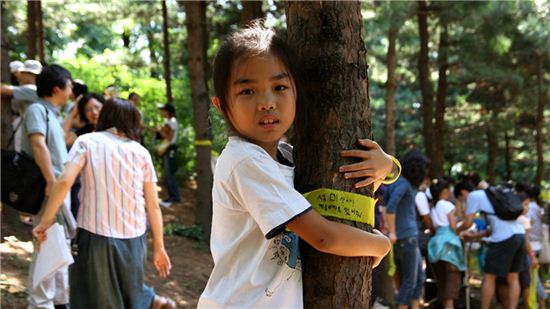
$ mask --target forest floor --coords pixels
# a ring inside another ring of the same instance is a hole
[[[159,277],[151,262],[152,247],[149,239],[148,259],[145,267],[146,283],[155,288],[155,292],[162,296],[169,296],[177,302],[179,308],[196,308],[199,297],[205,286],[213,266],[212,259],[205,242],[194,239],[193,236],[198,236],[196,229],[190,227],[194,224],[195,212],[194,187],[193,183],[186,183],[181,189],[183,202],[174,204],[169,208],[162,208],[164,225],[169,227],[165,229],[165,247],[171,259],[172,267],[170,276],[165,279]],[[1,299],[0,308],[27,308],[27,278],[33,248],[31,232],[32,228],[20,222],[16,211],[6,205],[1,208],[1,238],[0,247],[1,261],[0,292]],[[186,233],[192,237],[177,236]]]

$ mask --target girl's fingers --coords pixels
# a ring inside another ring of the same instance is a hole
[[[368,178],[362,181],[358,182],[355,184],[355,188],[360,188],[365,187],[375,182],[376,179],[371,177]]]
[[[366,169],[370,167],[368,162],[366,161],[363,161],[359,162],[346,165],[341,166],[339,169],[340,172],[350,172],[362,170]]]
[[[364,146],[365,147],[370,149],[371,148],[379,148],[380,146],[376,142],[369,139],[359,139],[358,141],[360,145]]]
[[[352,149],[354,150],[344,150],[340,152],[341,156],[344,157],[351,157],[360,158],[364,160],[368,160],[370,157],[370,155],[368,151],[362,150]]]
[[[370,176],[373,176],[375,172],[375,170],[371,169],[364,169],[356,171],[352,172],[347,172],[343,175],[345,179],[362,178]]]

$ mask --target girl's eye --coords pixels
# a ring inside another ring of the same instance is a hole
[[[283,91],[287,89],[288,89],[288,87],[284,85],[279,85],[275,87],[275,90],[278,91]]]
[[[250,95],[254,93],[253,90],[249,89],[246,89],[242,90],[242,91],[237,94],[239,95]]]

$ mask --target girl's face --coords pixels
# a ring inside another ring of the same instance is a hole
[[[449,188],[445,188],[441,191],[440,195],[440,199],[443,200],[449,200],[450,196],[450,190]]]
[[[228,117],[237,133],[265,149],[272,155],[276,152],[278,142],[290,127],[295,117],[296,101],[296,92],[294,83],[286,68],[279,59],[271,54],[240,59],[233,65],[230,77],[227,97],[228,111]],[[214,103],[219,110],[219,100],[214,99]]]
[[[93,98],[91,98],[86,104],[84,110],[84,111],[86,118],[90,124],[96,125],[98,120],[99,115],[102,108],[102,103],[97,100]]]

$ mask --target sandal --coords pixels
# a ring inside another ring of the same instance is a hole
[[[154,309],[174,309],[176,308],[176,304],[171,298],[155,295],[152,304],[151,308]]]

